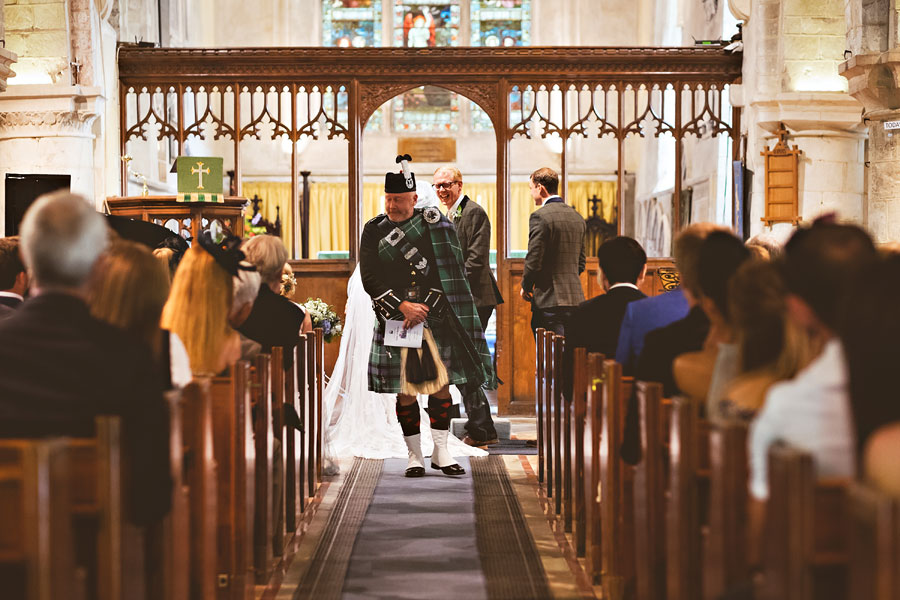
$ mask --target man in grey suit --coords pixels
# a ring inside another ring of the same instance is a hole
[[[529,186],[532,197],[539,208],[530,216],[528,250],[526,257],[520,295],[532,305],[532,330],[542,327],[562,336],[569,315],[575,307],[585,300],[579,276],[585,270],[584,236],[586,226],[583,218],[558,195],[559,175],[551,168],[540,168],[530,176]]]
[[[485,328],[496,305],[503,302],[494,276],[491,270],[489,257],[490,251],[491,225],[487,215],[483,208],[462,193],[463,182],[461,172],[452,165],[437,168],[433,177],[433,184],[438,197],[446,209],[448,217],[455,226],[463,254],[465,271],[481,324]],[[463,441],[470,445],[479,446],[497,442],[497,434],[491,417],[489,405],[482,389],[478,387],[463,390],[463,399],[468,419],[466,426],[467,436]]]

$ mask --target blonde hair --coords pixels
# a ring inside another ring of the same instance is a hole
[[[241,248],[245,253],[247,261],[256,266],[263,281],[268,284],[281,282],[281,278],[284,265],[287,261],[287,252],[280,238],[270,235],[257,235],[244,242]]]
[[[89,283],[87,300],[92,316],[129,332],[149,345],[154,354],[158,356],[161,350],[160,317],[168,296],[169,288],[168,269],[156,259],[148,248],[135,242],[120,239],[113,242],[105,253],[99,257]]]
[[[168,301],[163,310],[161,322],[162,327],[176,333],[185,345],[193,373],[200,375],[215,374],[227,340],[234,333],[227,321],[231,305],[233,290],[232,276],[219,266],[211,255],[195,244],[185,254],[174,276]]]
[[[168,280],[171,284],[172,274],[170,264],[171,258],[174,254],[174,251],[170,248],[158,248],[153,251],[153,255],[160,264],[164,265]]]
[[[448,165],[438,167],[434,172],[432,176],[436,176],[439,172],[444,171],[450,173],[454,181],[462,182],[462,175],[460,170],[456,166]]]
[[[282,276],[282,288],[280,294],[285,297],[289,298],[293,298],[296,287],[296,279],[294,275],[292,267],[287,261],[283,267]]]

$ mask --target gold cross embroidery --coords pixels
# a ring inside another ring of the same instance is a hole
[[[209,175],[210,171],[210,168],[203,169],[203,162],[197,161],[197,167],[191,167],[191,174],[199,174],[198,189],[204,189],[202,181],[202,177],[204,173]]]

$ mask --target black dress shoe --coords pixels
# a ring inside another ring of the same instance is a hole
[[[425,471],[424,467],[414,466],[416,467],[410,467],[406,469],[405,474],[406,477],[422,477],[425,475]]]
[[[459,465],[454,463],[454,464],[448,466],[442,467],[437,466],[433,461],[431,464],[431,468],[436,470],[440,470],[446,475],[463,475],[467,472]]]

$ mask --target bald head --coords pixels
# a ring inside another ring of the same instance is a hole
[[[97,213],[86,198],[66,191],[59,191],[39,197],[26,213],[20,229],[22,256],[35,287],[41,289],[79,289],[85,285],[95,262],[107,246],[108,232],[105,219]]]

